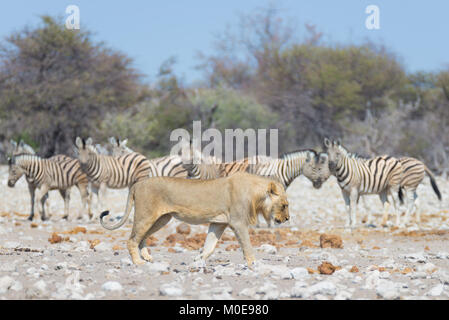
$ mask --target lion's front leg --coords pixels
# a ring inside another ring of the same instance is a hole
[[[243,251],[243,254],[247,262],[248,267],[253,270],[253,265],[255,261],[255,258],[252,246],[250,240],[248,229],[248,226],[242,223],[239,223],[239,224],[231,226],[241,247]]]
[[[221,237],[227,226],[227,224],[211,223],[209,227],[208,233],[205,241],[202,253],[198,255],[195,259],[195,261],[200,260],[205,260],[211,255],[215,248],[218,242],[218,241]]]

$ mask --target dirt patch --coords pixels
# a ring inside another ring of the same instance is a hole
[[[337,248],[342,249],[343,247],[343,242],[341,237],[337,235],[320,234],[320,247],[323,248]]]

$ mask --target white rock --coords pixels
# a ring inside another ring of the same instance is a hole
[[[306,279],[310,277],[309,273],[307,269],[302,267],[297,267],[295,268],[290,270],[290,272],[292,276],[295,280],[302,280]]]
[[[68,266],[67,262],[60,262],[56,264],[55,269],[56,270],[68,269],[67,268],[67,264]]]
[[[391,281],[383,279],[380,279],[377,285],[376,286],[376,292],[379,297],[386,299],[395,299],[399,298],[400,295],[397,284]]]
[[[303,281],[296,281],[295,284],[291,290],[290,296],[294,298],[308,298],[310,295],[309,291],[307,289],[307,283],[306,283]]]
[[[133,265],[132,261],[128,258],[122,258],[120,261],[121,266],[129,266]]]
[[[7,272],[14,272],[18,269],[17,268],[15,263],[10,263],[6,262],[4,263],[0,263],[0,271]]]
[[[430,291],[425,294],[428,296],[432,296],[434,297],[439,296],[443,293],[444,287],[444,285],[443,284],[439,284],[435,286],[430,290]]]
[[[277,286],[272,283],[268,281],[256,291],[258,292],[256,293],[267,295],[270,291],[277,290]]]
[[[377,285],[380,279],[379,278],[380,273],[378,270],[374,270],[374,271],[368,273],[368,276],[366,277],[364,289],[368,289],[369,290],[374,289]]]
[[[112,245],[108,243],[104,242],[102,242],[100,243],[94,247],[94,250],[97,251],[101,252],[108,251],[112,251]]]
[[[119,282],[115,281],[108,281],[102,285],[102,289],[106,291],[119,291],[123,290],[123,288],[121,284]]]
[[[175,283],[165,283],[167,284],[163,284],[159,289],[159,291],[162,296],[166,296],[175,297],[180,296],[183,294],[183,290],[181,286],[179,284]]]
[[[348,291],[342,290],[337,293],[337,295],[333,298],[336,300],[350,300],[352,296],[352,293]]]
[[[335,284],[329,281],[321,281],[309,287],[308,289],[311,295],[321,294],[325,295],[329,295],[333,296],[336,295],[336,288]]]
[[[437,268],[433,263],[426,263],[423,265],[418,266],[417,270],[420,272],[424,272],[429,274],[434,272],[438,269]]]
[[[239,292],[241,293],[237,294],[240,296],[246,296],[252,298],[254,298],[256,295],[256,288],[246,288]]]
[[[35,288],[39,291],[40,294],[45,294],[47,291],[47,285],[44,280],[40,280],[36,282],[33,286]]]
[[[260,250],[266,253],[271,254],[276,254],[277,252],[277,251],[276,247],[273,246],[269,244],[263,244],[260,246]]]
[[[3,276],[5,277],[0,278],[0,294],[6,293],[14,284],[14,282],[15,282],[13,278],[8,276]]]
[[[169,271],[169,264],[165,262],[154,262],[152,263],[146,264],[146,267],[149,271],[154,272],[165,272]]]

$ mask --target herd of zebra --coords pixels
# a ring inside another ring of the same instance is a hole
[[[207,157],[199,164],[186,163],[180,155],[171,155],[153,159],[149,159],[127,147],[127,139],[123,140],[112,137],[108,140],[112,147],[112,154],[105,154],[105,149],[98,145],[94,145],[91,138],[85,139],[77,137],[75,143],[76,159],[62,154],[45,159],[36,155],[33,149],[22,141],[18,142],[12,141],[13,150],[8,160],[9,166],[8,186],[12,187],[25,174],[31,198],[31,212],[28,220],[33,220],[34,213],[35,191],[39,191],[38,199],[39,211],[42,220],[46,219],[45,206],[49,190],[58,190],[64,200],[64,218],[69,219],[70,188],[76,186],[80,192],[83,206],[82,213],[87,212],[90,219],[98,218],[91,210],[92,196],[95,193],[102,209],[104,208],[103,199],[107,188],[116,189],[129,188],[136,182],[149,177],[162,176],[196,179],[212,179],[229,176],[238,171],[244,171],[278,180],[286,188],[301,174],[308,178],[317,190],[332,174],[336,177],[344,198],[348,215],[346,226],[353,228],[356,224],[356,206],[361,195],[378,194],[384,207],[382,225],[386,224],[388,217],[386,202],[392,202],[396,212],[396,226],[402,226],[407,224],[412,213],[416,211],[416,220],[420,222],[419,210],[416,209],[417,188],[427,173],[433,188],[440,201],[441,195],[432,172],[420,161],[411,157],[397,158],[389,156],[379,156],[372,158],[366,158],[350,152],[338,142],[325,138],[323,142],[324,153],[309,149],[287,152],[277,159],[264,156],[256,156],[222,164],[217,158]],[[405,199],[406,209],[405,220],[400,224],[399,203]],[[76,218],[83,218],[80,211]],[[373,221],[370,213],[368,221]]]

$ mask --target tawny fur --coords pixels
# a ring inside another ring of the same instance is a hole
[[[192,180],[170,177],[159,177],[149,178],[136,183],[130,189],[125,215],[117,224],[110,226],[105,224],[102,218],[107,215],[108,211],[102,213],[100,220],[103,227],[110,230],[116,229],[124,224],[130,214],[133,203],[135,209],[133,229],[128,243],[128,249],[134,264],[141,264],[152,259],[144,247],[146,238],[167,224],[172,217],[191,224],[211,223],[202,253],[197,258],[205,260],[213,251],[224,230],[229,226],[234,232],[243,251],[244,256],[250,268],[255,260],[249,236],[248,226],[256,223],[257,214],[262,214],[268,222],[272,217],[279,224],[289,219],[288,202],[284,187],[276,181],[246,173],[240,172],[228,177],[211,180]],[[142,259],[139,253],[140,248]]]

